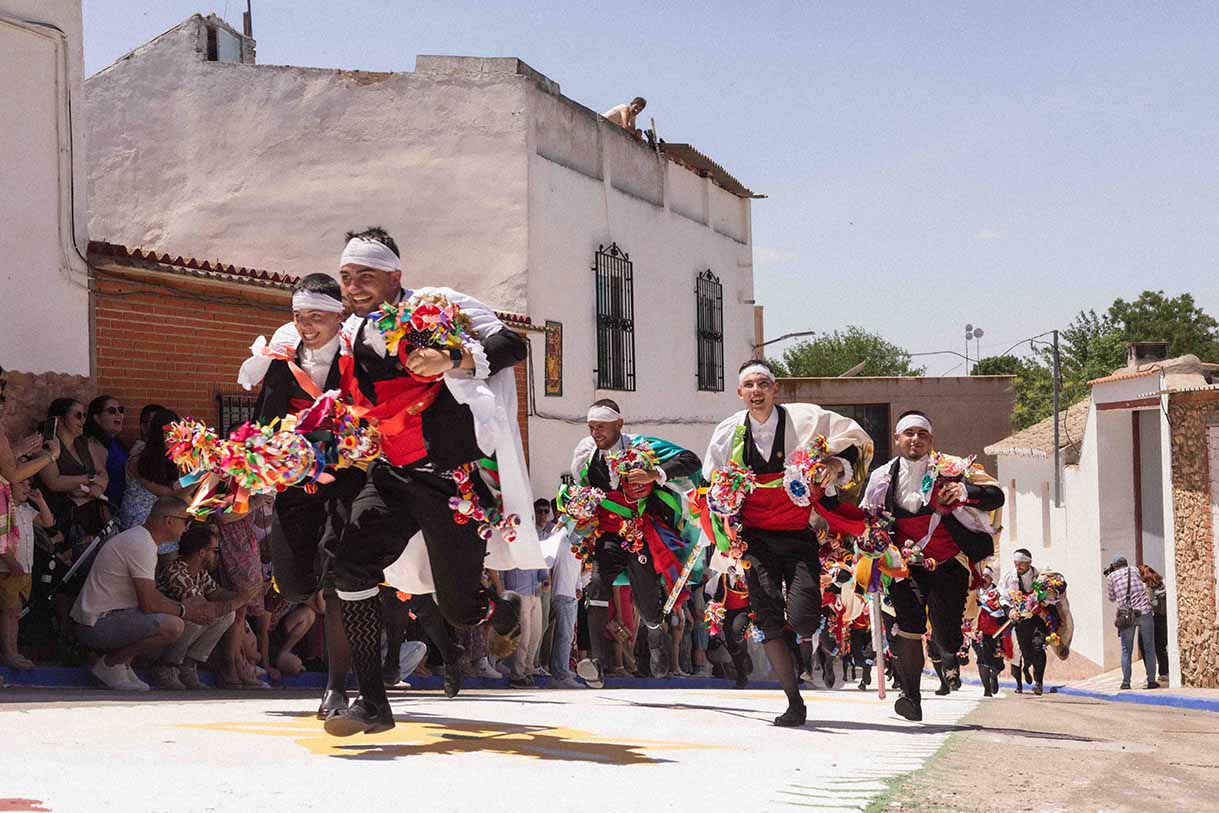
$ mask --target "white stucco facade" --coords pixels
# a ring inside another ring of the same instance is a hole
[[[0,363],[7,368],[36,373],[53,372],[90,374],[87,268],[82,255],[88,243],[85,147],[82,113],[82,16],[80,0],[0,0],[0,179],[0,256],[4,257],[0,278],[0,346],[4,347]]]
[[[562,396],[545,396],[545,338],[530,331],[530,466],[537,493],[550,494],[567,467],[572,447],[587,431],[583,419],[590,401],[607,396],[619,400],[633,431],[661,434],[702,454],[714,424],[737,408],[734,371],[755,344],[750,200],[676,163],[559,92],[559,85],[515,59],[418,56],[414,73],[375,74],[207,60],[206,30],[224,23],[195,16],[89,79],[91,232],[95,239],[290,273],[334,272],[346,229],[382,224],[401,244],[407,284],[441,284],[468,291],[497,309],[524,314],[540,328],[548,319],[563,323]],[[635,391],[598,390],[594,254],[615,243],[634,263]],[[698,391],[695,276],[710,269],[723,285],[724,392]]]
[[[1168,589],[1170,680],[1179,681],[1179,662],[1176,645],[1176,607],[1171,495],[1170,430],[1160,395],[1147,396],[1164,388],[1159,373],[1095,382],[1076,463],[1063,466],[1061,507],[1053,505],[1053,457],[1049,455],[1001,453],[998,457],[998,475],[1008,498],[999,552],[1000,568],[1007,571],[1016,548],[1028,548],[1038,568],[1061,571],[1066,579],[1075,623],[1073,651],[1107,670],[1120,666],[1120,644],[1113,625],[1115,607],[1109,600],[1102,572],[1117,554],[1138,563],[1136,541],[1140,525],[1135,513],[1136,465],[1140,492],[1142,561],[1164,576]],[[1135,458],[1134,423],[1138,422],[1139,454]]]

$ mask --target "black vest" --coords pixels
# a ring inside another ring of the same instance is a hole
[[[785,441],[786,413],[782,406],[774,405],[778,422],[770,459],[763,459],[754,442],[752,434],[751,420],[747,414],[745,418],[745,430],[743,456],[743,463],[757,474],[773,474],[783,472],[785,467]]]

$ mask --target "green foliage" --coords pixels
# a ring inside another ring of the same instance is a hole
[[[1052,410],[1052,378],[1051,367],[1041,364],[1035,359],[1018,358],[1013,356],[999,356],[980,359],[971,371],[971,375],[1015,375],[1014,386],[1017,398],[1012,417],[1013,427],[1018,430],[1028,427],[1050,414]]]
[[[801,341],[784,350],[781,359],[769,359],[781,376],[800,377],[836,377],[863,361],[866,365],[855,375],[868,376],[915,376],[924,374],[925,368],[913,365],[908,351],[858,326],[849,326],[846,330],[822,334],[811,339]]]
[[[1191,294],[1187,293],[1168,299],[1162,291],[1144,291],[1131,303],[1118,298],[1102,316],[1094,310],[1081,311],[1060,334],[1061,391],[1060,407],[1064,409],[1090,394],[1089,381],[1110,374],[1125,365],[1127,343],[1141,341],[1167,341],[1169,357],[1193,354],[1205,361],[1219,361],[1219,322],[1196,305]],[[993,357],[981,359],[973,370],[974,375],[1009,374],[1016,376],[1017,403],[1013,415],[1013,425],[1019,430],[1049,416],[1052,411],[1052,383],[1053,353],[1050,347],[1039,343],[1034,358]]]

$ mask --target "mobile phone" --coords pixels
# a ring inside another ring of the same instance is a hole
[[[58,418],[53,416],[45,420],[42,435],[44,443],[48,442],[57,435]]]

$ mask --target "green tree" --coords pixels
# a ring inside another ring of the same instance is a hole
[[[971,370],[971,375],[1013,375],[1016,400],[1012,416],[1012,422],[1016,431],[1025,428],[1048,416],[1052,410],[1052,370],[1037,359],[1018,358],[1012,355],[981,358]]]
[[[1185,293],[1171,299],[1166,298],[1163,291],[1144,291],[1132,303],[1118,298],[1108,309],[1106,319],[1111,328],[1119,334],[1122,342],[1163,341],[1168,342],[1170,358],[1192,353],[1204,361],[1219,361],[1219,322],[1196,305],[1191,294]]]
[[[1144,291],[1133,301],[1115,300],[1102,315],[1093,310],[1080,311],[1068,326],[1060,331],[1061,396],[1060,405],[1062,409],[1090,395],[1089,381],[1108,375],[1125,365],[1127,343],[1141,341],[1167,341],[1169,357],[1193,353],[1206,362],[1219,360],[1219,322],[1196,305],[1192,295],[1185,293],[1169,299],[1162,291]],[[974,374],[1011,374],[1016,376],[1017,400],[1012,423],[1022,429],[1049,416],[1052,410],[1052,384],[1053,352],[1044,342],[1038,342],[1035,358],[993,357],[980,360]]]
[[[917,376],[925,373],[925,368],[914,366],[908,351],[858,326],[848,326],[845,331],[824,333],[813,338],[801,341],[784,350],[781,359],[769,359],[781,375],[796,377],[836,377],[864,361],[864,368],[856,374],[866,376]]]

